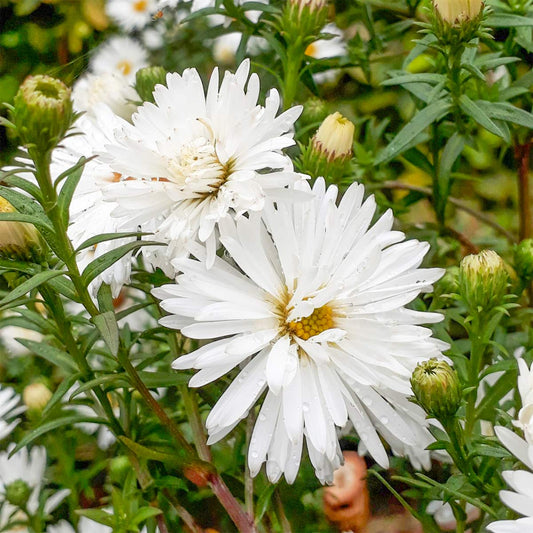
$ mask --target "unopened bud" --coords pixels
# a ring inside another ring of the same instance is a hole
[[[42,411],[52,397],[52,392],[42,383],[37,382],[26,386],[23,391],[23,402],[30,411],[38,412]]]
[[[137,71],[136,78],[135,89],[143,101],[148,102],[154,102],[153,92],[156,85],[160,84],[162,85],[166,85],[166,76],[167,72],[163,67],[157,66],[153,66],[151,67],[144,67]]]
[[[417,365],[411,377],[411,386],[417,402],[425,411],[429,416],[439,420],[443,420],[454,416],[460,404],[461,398],[461,388],[457,374],[453,368],[446,362],[435,359],[431,359]]]
[[[450,25],[459,25],[466,21],[475,19],[480,13],[484,5],[482,0],[434,0],[434,5],[435,9],[442,20]]]
[[[502,303],[505,294],[508,281],[508,277],[503,260],[497,253],[491,250],[484,250],[478,254],[466,256],[460,263],[459,276],[459,292],[463,300],[467,305],[471,313],[487,312],[491,310]]]
[[[39,234],[33,225],[28,223],[15,221],[0,221],[0,257],[11,259],[26,260],[34,258],[35,259],[42,253],[42,242]],[[0,196],[0,213],[16,213],[15,208],[6,200]]]
[[[31,154],[32,148],[42,152],[50,151],[64,137],[73,120],[72,105],[70,98],[70,89],[60,80],[44,75],[28,76],[20,87],[14,99],[14,109],[12,113],[12,120],[15,125],[23,145],[27,146]]]
[[[522,281],[527,285],[533,280],[533,239],[525,239],[515,246],[514,251],[514,267],[517,274]]]
[[[326,22],[328,13],[327,0],[288,0],[281,18],[281,30],[284,37],[288,42],[299,40],[306,43],[308,39],[315,40]]]
[[[316,153],[324,156],[329,161],[337,159],[346,159],[351,157],[355,128],[353,123],[338,112],[335,112],[327,117],[320,126],[312,140],[312,144],[313,148]]]
[[[311,97],[305,102],[304,107],[301,118],[302,122],[306,124],[311,124],[320,122],[324,120],[328,114],[327,105],[325,101],[319,98],[315,97]]]
[[[26,504],[31,494],[31,489],[27,483],[21,479],[18,479],[8,484],[5,489],[5,496],[7,501],[13,505],[17,507],[24,507]]]

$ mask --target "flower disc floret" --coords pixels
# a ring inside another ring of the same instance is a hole
[[[314,309],[311,315],[298,321],[291,321],[288,325],[288,331],[292,334],[304,340],[306,340],[325,331],[334,327],[333,314],[333,310],[327,305]]]

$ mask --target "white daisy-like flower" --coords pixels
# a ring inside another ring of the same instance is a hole
[[[28,355],[30,351],[27,347],[20,343],[17,339],[25,339],[37,342],[42,342],[43,336],[40,332],[34,330],[13,325],[3,326],[0,330],[0,341],[9,355],[16,356]]]
[[[514,520],[505,520],[494,522],[487,526],[487,530],[496,533],[530,533],[533,529],[533,446],[505,427],[496,427],[495,432],[501,442],[513,455],[529,468],[529,470],[503,471],[503,478],[512,490],[506,490],[500,491],[500,500],[508,507],[525,517]]]
[[[109,39],[98,47],[90,61],[89,67],[94,73],[99,75],[111,73],[124,78],[130,83],[135,82],[135,75],[138,69],[148,66],[148,56],[147,52],[144,48],[137,40],[124,36],[116,36]],[[111,6],[112,2],[107,5]]]
[[[231,64],[235,61],[235,57],[242,38],[242,34],[238,32],[232,32],[220,36],[214,39],[213,44],[213,57],[217,63],[227,64]],[[246,45],[246,53],[249,55],[255,55],[266,49],[268,45],[267,41],[261,37],[255,36],[250,36]]]
[[[76,111],[94,115],[100,103],[106,104],[117,115],[127,120],[130,120],[132,114],[137,108],[136,102],[141,100],[135,89],[131,86],[129,81],[123,76],[109,72],[100,74],[93,74],[89,73],[81,77],[73,86],[72,97],[74,108]]]
[[[132,117],[133,125],[117,118],[113,129],[114,141],[106,145],[101,157],[113,171],[122,176],[121,182],[109,185],[104,197],[118,203],[112,215],[122,220],[119,229],[135,224],[144,231],[155,231],[153,240],[169,243],[169,247],[143,248],[143,256],[153,265],[162,267],[170,275],[174,274],[168,259],[180,255],[186,255],[188,243],[197,240],[206,243],[212,262],[217,246],[217,225],[227,215],[237,216],[262,209],[267,196],[293,194],[285,188],[301,178],[293,171],[292,162],[281,150],[294,144],[292,128],[301,111],[301,107],[294,107],[277,116],[280,104],[279,92],[272,90],[263,106],[257,104],[259,93],[259,77],[253,73],[249,78],[249,60],[245,60],[234,74],[226,73],[219,87],[218,68],[213,71],[206,94],[196,69],[186,69],[182,75],[172,73],[167,75],[167,87],[157,85],[154,92],[155,104],[145,103]]]
[[[213,8],[216,6],[216,0],[192,0],[191,12],[195,12],[202,9]],[[156,0],[157,8],[163,10],[166,8],[176,8],[178,4],[184,0]],[[210,25],[229,24],[230,22],[230,18],[219,15],[209,15]],[[256,24],[263,11],[255,10],[250,10],[245,12],[245,16],[252,22]],[[245,3],[248,0],[235,0],[235,5],[239,6]],[[259,3],[267,4],[269,0],[258,0]]]
[[[377,462],[386,468],[389,459],[378,433],[408,446],[416,446],[429,437],[422,409],[407,400],[412,393],[409,381],[417,362],[439,356],[448,345],[431,337],[431,331],[417,324],[442,320],[440,314],[417,312],[404,307],[442,275],[442,269],[418,269],[429,246],[415,240],[405,241],[401,232],[391,230],[393,218],[390,210],[370,228],[376,205],[373,196],[363,202],[364,186],[353,184],[336,207],[337,188],[318,179],[312,191],[315,198],[306,202],[266,204],[263,223],[259,215],[223,220],[220,240],[236,266],[217,257],[211,270],[205,267],[203,249],[194,251],[199,260],[177,259],[174,266],[181,272],[174,285],[166,285],[153,291],[169,315],[160,321],[161,325],[181,330],[182,334],[194,339],[218,339],[173,362],[174,369],[200,369],[188,384],[197,388],[215,380],[241,364],[243,368],[213,408],[206,421],[210,444],[227,435],[266,391],[250,443],[247,461],[254,476],[266,460],[268,478],[275,483],[284,472],[287,482],[293,482],[299,467],[304,437],[310,457],[320,481],[329,481],[342,460],[336,432],[351,420],[362,441]],[[311,191],[305,181],[295,186],[310,195]]]
[[[306,47],[305,54],[315,59],[323,59],[346,55],[347,47],[343,32],[333,23],[328,23],[320,32],[336,35],[330,39],[322,39],[315,41]],[[332,81],[338,76],[339,69],[331,69],[326,71],[317,73],[313,75],[316,82],[321,83]]]
[[[36,446],[29,452],[27,448],[22,448],[10,457],[11,451],[16,447],[13,443],[8,446],[7,451],[0,452],[0,496],[4,501],[6,488],[13,482],[22,481],[32,490],[26,505],[29,514],[35,514],[39,507],[40,492],[44,484],[44,477],[47,461],[47,457],[45,448],[41,446]],[[70,489],[64,489],[56,492],[49,497],[44,505],[44,513],[48,514],[55,510],[59,505],[70,493]]]
[[[67,231],[75,249],[88,239],[99,235],[118,232],[118,220],[110,215],[118,205],[104,199],[104,189],[121,177],[99,158],[93,158],[85,164],[81,179],[75,191],[70,207],[70,224]],[[74,135],[64,140],[61,146],[55,149],[52,155],[51,173],[54,179],[62,173],[76,164],[81,156],[93,157],[97,151],[103,150],[106,144],[112,141],[111,133],[114,126],[116,117],[107,106],[97,106],[98,124],[85,114],[77,120],[73,132],[82,134]],[[97,277],[90,285],[91,292],[95,295],[102,282],[110,284],[114,298],[118,296],[123,285],[129,281],[131,271],[132,253],[128,253]],[[81,251],[77,256],[78,265],[81,271],[93,260],[136,238],[126,238],[105,241]],[[139,231],[134,220],[128,227],[123,221],[121,231],[132,232]]]
[[[116,23],[121,29],[127,32],[143,28],[152,21],[153,16],[157,11],[157,0],[109,0],[106,4],[106,12]]]
[[[523,430],[525,438],[529,444],[533,444],[533,363],[529,369],[524,359],[520,357],[518,360],[519,371],[518,382],[518,388],[522,403],[522,407],[518,413],[518,419],[512,423]]]
[[[26,410],[25,406],[20,405],[20,397],[10,386],[5,388],[0,388],[0,441],[11,434],[20,421],[16,416],[20,414]]]

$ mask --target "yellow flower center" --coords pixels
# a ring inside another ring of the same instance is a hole
[[[333,314],[332,308],[327,305],[322,307],[315,309],[310,316],[303,318],[299,321],[293,321],[288,324],[288,329],[290,333],[306,340],[325,331],[334,327]]]
[[[128,75],[130,74],[132,70],[132,63],[126,60],[122,60],[124,61],[120,61],[117,65],[118,70],[122,72],[123,75]]]
[[[305,51],[305,55],[312,57],[316,57],[315,56],[317,52],[317,47],[315,43],[310,43],[307,47]]]
[[[144,12],[147,8],[147,4],[148,4],[147,0],[139,0],[133,3],[133,9],[138,12]]]

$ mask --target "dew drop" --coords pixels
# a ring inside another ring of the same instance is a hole
[[[260,413],[258,417],[259,421],[263,421],[262,422],[266,420],[267,418],[265,414],[261,413]]]
[[[389,422],[389,418],[385,416],[381,416],[383,417],[380,417],[380,421],[383,425],[387,425]]]
[[[308,412],[309,410],[309,404],[306,402],[305,401],[302,405],[302,409],[304,412]]]
[[[258,457],[258,452],[254,451],[251,453],[251,457],[255,459],[259,458]]]

